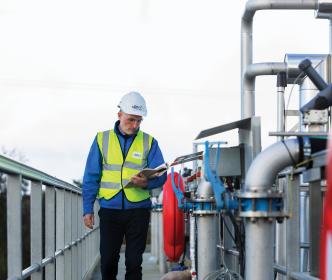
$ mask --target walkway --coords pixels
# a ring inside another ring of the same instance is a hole
[[[157,264],[149,262],[149,257],[152,255],[148,252],[143,254],[143,279],[146,280],[159,280],[162,276],[159,271],[159,267]],[[124,253],[121,253],[120,256],[119,267],[119,271],[117,279],[120,280],[124,280],[125,274],[125,258]],[[95,271],[94,271],[90,280],[101,280],[100,267],[100,265],[98,265]]]

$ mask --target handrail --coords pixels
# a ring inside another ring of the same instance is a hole
[[[4,172],[9,174],[13,174],[22,175],[26,179],[41,182],[44,184],[50,185],[77,192],[77,193],[81,193],[81,189],[78,187],[62,180],[56,178],[43,172],[36,169],[28,166],[6,157],[0,154],[0,170]]]
[[[80,242],[82,242],[85,238],[96,230],[99,229],[99,226],[93,229],[87,233],[81,238],[77,239],[76,241],[66,245],[65,248],[60,250],[56,251],[53,257],[47,257],[42,260],[41,264],[35,263],[26,268],[22,271],[22,276],[21,278],[15,277],[15,279],[25,279],[32,275],[33,273],[38,271],[44,267],[48,264],[54,262],[57,257],[63,255],[65,251],[70,249],[74,246],[75,246]]]
[[[7,175],[5,191],[6,202],[7,237],[6,241],[7,251],[7,275],[6,279],[12,280],[25,279],[31,276],[35,279],[41,277],[44,272],[47,279],[87,279],[97,263],[99,256],[99,219],[96,214],[94,229],[90,230],[84,227],[82,220],[82,190],[78,187],[24,164],[0,155],[0,173]],[[29,243],[29,239],[23,241],[23,221],[28,221],[27,217],[23,220],[24,215],[30,215],[30,220],[27,225],[30,230],[30,252],[24,256],[22,250],[24,241]],[[28,192],[22,192],[22,179],[29,181],[30,188]],[[30,267],[24,267],[22,262],[23,256],[30,258]],[[98,212],[98,206],[94,204],[94,212]],[[30,205],[30,210],[26,211]]]

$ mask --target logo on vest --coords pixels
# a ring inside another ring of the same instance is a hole
[[[133,152],[132,157],[137,159],[141,159],[142,158],[142,154],[139,152]]]

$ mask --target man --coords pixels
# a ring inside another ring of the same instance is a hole
[[[83,181],[83,200],[84,222],[88,228],[93,228],[94,220],[93,205],[97,196],[100,204],[99,216],[100,220],[100,247],[102,280],[115,280],[118,272],[119,251],[124,237],[126,244],[125,258],[126,270],[125,280],[137,280],[142,279],[142,255],[145,249],[150,213],[151,204],[149,190],[163,185],[166,180],[166,173],[157,178],[149,179],[135,175],[145,167],[154,168],[164,163],[163,157],[157,142],[153,137],[140,130],[140,125],[147,112],[145,100],[138,92],[131,92],[123,96],[119,104],[118,121],[114,124],[114,129],[98,133],[94,140],[88,156]],[[130,181],[133,187],[123,187]]]

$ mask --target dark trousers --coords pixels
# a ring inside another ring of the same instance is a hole
[[[100,224],[100,243],[101,265],[102,280],[115,280],[118,272],[119,253],[124,236],[125,238],[126,245],[125,258],[126,271],[125,278],[127,280],[138,280],[142,279],[142,255],[145,249],[149,222],[150,214],[150,209],[136,209],[122,210],[102,208],[99,210]]]

